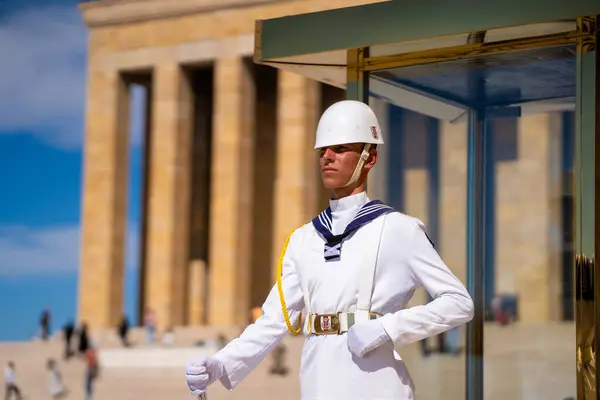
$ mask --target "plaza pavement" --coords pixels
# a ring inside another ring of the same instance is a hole
[[[537,325],[514,325],[503,327],[487,323],[485,330],[485,400],[562,400],[575,395],[575,328],[573,322]],[[62,344],[58,338],[48,342],[0,343],[0,365],[4,366],[9,359],[15,361],[17,368],[17,378],[26,399],[47,399],[48,374],[45,368],[46,358],[57,357],[66,384],[70,390],[69,399],[83,399],[84,375],[83,361],[77,358],[65,363],[61,358]],[[97,382],[95,400],[177,400],[194,399],[188,393],[184,375],[184,365],[169,368],[151,367],[104,367]],[[465,356],[443,356],[434,354],[426,359],[421,356],[419,343],[398,350],[411,372],[417,390],[416,395],[417,400],[465,399]],[[291,373],[284,377],[268,375],[271,360],[269,356],[235,391],[227,392],[218,383],[210,387],[209,400],[287,399],[299,399],[298,372],[302,337],[287,337],[284,342],[288,348],[287,361]],[[198,339],[215,339],[218,330],[209,328],[186,328],[176,331],[176,348],[191,347]],[[100,348],[101,356],[113,356],[126,357],[113,334],[106,332],[94,338]],[[161,347],[144,345],[141,330],[135,329],[131,338],[137,345],[131,350],[142,354],[145,349],[156,351]],[[189,359],[202,352],[201,348],[189,349]],[[167,359],[171,350],[160,350]],[[227,334],[231,338],[237,331],[228,330]]]

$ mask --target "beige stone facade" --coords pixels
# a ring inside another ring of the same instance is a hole
[[[252,64],[254,20],[355,5],[375,1],[353,0],[310,1],[302,0],[97,0],[80,5],[89,30],[89,51],[82,250],[79,292],[79,317],[95,328],[113,327],[122,314],[126,220],[129,107],[129,86],[136,83],[146,87],[148,95],[142,244],[141,307],[155,309],[159,328],[186,325],[244,325],[250,309],[262,302],[275,280],[274,272],[282,243],[289,232],[312,218],[327,203],[327,194],[320,188],[313,142],[317,117],[327,105],[345,96],[342,91],[291,73]],[[561,123],[557,115],[534,115],[520,118],[516,127],[517,157],[496,163],[495,286],[498,291],[518,294],[521,319],[528,322],[561,319],[560,224],[561,177],[559,144]],[[430,199],[437,199],[439,252],[460,278],[466,280],[466,167],[467,124],[439,123],[437,195],[431,192],[431,170],[426,161],[425,116],[405,112],[402,143],[381,148],[380,164],[369,180],[369,195],[388,201],[402,185],[402,210],[430,224]],[[386,129],[390,105],[374,98],[371,103],[382,121],[387,142],[397,132]],[[405,165],[399,171],[391,162],[403,153]],[[421,292],[414,302],[426,301]]]

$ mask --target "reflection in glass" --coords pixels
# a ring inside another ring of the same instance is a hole
[[[571,113],[544,113],[520,117],[487,121],[492,149],[493,176],[490,181],[493,214],[487,221],[486,235],[493,236],[494,258],[486,260],[486,296],[489,322],[485,326],[485,386],[486,398],[497,399],[507,398],[522,399],[556,398],[561,399],[576,395],[576,380],[574,364],[575,344],[575,326],[573,321],[572,234],[572,192],[568,177],[572,172],[571,155],[574,128]]]
[[[465,108],[489,108],[488,113],[497,116],[516,116],[528,113],[539,113],[548,110],[555,111],[574,106],[576,61],[575,57],[576,49],[574,45],[567,45],[508,53],[503,53],[468,59],[398,68],[390,70],[373,72],[371,76],[371,88],[375,96],[383,97],[397,105],[438,118],[451,121],[464,113]],[[455,114],[447,112],[450,107],[454,108]],[[386,88],[385,93],[377,88]],[[413,97],[407,98],[409,92]]]
[[[368,190],[384,194],[383,199],[400,210],[423,220],[434,235],[438,251],[455,274],[465,282],[466,262],[467,114],[469,109],[477,110],[485,119],[486,149],[484,211],[484,282],[477,282],[485,288],[484,379],[485,399],[562,399],[576,396],[574,300],[573,285],[573,201],[572,182],[574,149],[575,47],[568,45],[373,72],[370,81],[373,107],[387,125],[382,161],[387,167],[375,173]],[[465,398],[464,353],[427,354],[421,344],[398,350],[411,371],[419,399]],[[417,293],[414,304],[428,301],[424,293]],[[464,331],[458,330],[459,348],[464,347]],[[437,337],[427,343],[433,348],[437,348]]]
[[[368,189],[370,198],[379,198],[399,210],[423,221],[428,226],[428,233],[447,264],[459,279],[465,282],[466,250],[466,171],[467,129],[466,123],[451,124],[419,113],[398,107],[383,99],[371,98],[371,105],[378,116],[384,132],[385,145],[378,148],[379,158],[377,167],[370,173]],[[442,335],[397,350],[406,363],[415,384],[417,398],[426,399],[465,399],[465,364],[464,347],[465,326]],[[424,304],[429,300],[426,291],[418,289],[409,306]]]

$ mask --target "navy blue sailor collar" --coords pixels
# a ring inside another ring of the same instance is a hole
[[[323,211],[312,220],[312,224],[319,234],[325,239],[324,255],[325,261],[336,261],[341,259],[341,248],[343,240],[356,230],[372,221],[383,214],[396,211],[391,207],[386,205],[380,200],[374,200],[366,203],[362,206],[354,217],[347,226],[342,234],[336,235],[332,234],[332,212],[330,207]]]

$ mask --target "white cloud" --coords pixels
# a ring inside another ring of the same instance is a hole
[[[2,54],[0,65],[0,132],[6,133],[29,132],[47,143],[61,148],[76,149],[81,146],[83,135],[85,88],[85,64],[87,41],[87,30],[77,7],[54,6],[27,9],[2,19],[0,23],[0,50]]]
[[[35,230],[18,226],[0,227],[0,275],[15,275],[48,274],[72,271],[77,269],[79,254],[79,227],[63,227]]]
[[[47,144],[64,149],[77,150],[81,148],[84,136],[87,39],[87,28],[84,24],[79,10],[74,6],[52,6],[50,7],[28,8],[0,21],[0,50],[3,56],[0,65],[0,133],[23,134],[32,134]],[[134,84],[131,95],[132,109],[130,134],[132,144],[137,147],[143,142],[145,90]]]
[[[43,275],[77,271],[79,265],[80,243],[80,230],[78,226],[66,226],[41,229],[33,229],[21,226],[2,226],[0,230],[0,276],[33,275]],[[127,254],[126,264],[127,268],[136,268],[138,261],[138,250],[139,237],[137,227],[133,225],[128,230],[126,248]]]

